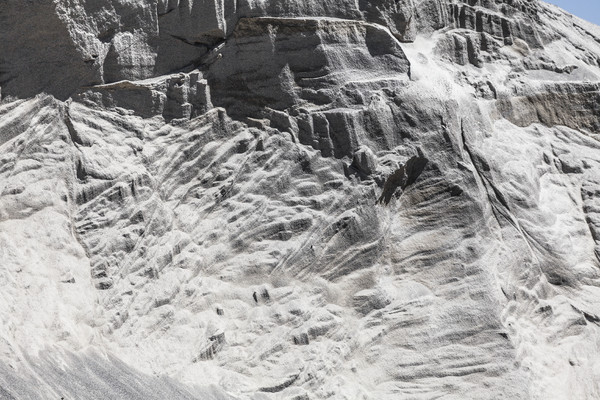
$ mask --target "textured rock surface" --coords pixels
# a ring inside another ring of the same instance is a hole
[[[292,1],[276,0],[162,0],[154,2],[127,0],[5,1],[0,7],[0,319],[0,398],[265,399],[598,399],[600,390],[600,28],[539,1],[511,0]]]

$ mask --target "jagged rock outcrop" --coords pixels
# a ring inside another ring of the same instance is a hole
[[[38,1],[23,3],[13,0],[8,0],[3,13],[3,40],[0,49],[3,57],[0,61],[5,94],[28,97],[45,90],[60,98],[67,98],[81,86],[129,80],[139,80],[199,65],[208,53],[232,34],[241,19],[251,17],[328,17],[371,22],[388,28],[397,39],[404,42],[413,42],[418,28],[425,31],[451,27],[464,29],[469,32],[470,47],[488,46],[487,42],[497,40],[511,45],[514,39],[524,40],[529,46],[540,48],[544,37],[533,27],[538,21],[536,2],[495,3],[490,1],[474,2],[431,0],[416,2],[409,0],[400,1],[318,2],[307,0],[293,2],[275,1],[268,2],[220,0],[161,1],[148,3],[119,0],[107,0],[106,4],[85,0],[62,0],[51,3]],[[29,68],[27,75],[19,73],[22,68]],[[62,79],[59,83],[54,75],[61,75]],[[24,75],[36,78],[25,80]]]
[[[57,0],[53,2],[7,0],[0,8],[0,276],[3,289],[0,305],[0,398],[105,398],[260,399],[434,399],[591,399],[599,397],[600,263],[600,144],[600,29],[537,0],[216,1]]]

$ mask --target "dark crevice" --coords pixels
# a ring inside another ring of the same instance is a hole
[[[594,324],[600,326],[600,317],[594,314],[589,313],[580,309],[572,304],[571,305],[572,309],[577,312],[582,314],[586,321]]]
[[[403,190],[415,183],[418,178],[422,173],[428,163],[428,159],[420,155],[418,156],[414,156],[410,159],[387,178],[384,184],[382,193],[376,203],[388,205],[399,188]]]
[[[88,175],[84,168],[82,163],[81,160],[77,160],[76,165],[76,175],[78,180],[83,181],[87,180]]]
[[[599,317],[596,315],[590,314],[586,312],[582,311],[583,314],[585,318],[588,322],[593,323],[599,326],[600,326],[600,317]]]
[[[297,381],[300,375],[301,374],[297,374],[290,377],[285,381],[281,384],[269,387],[264,387],[259,389],[260,392],[275,393],[280,392],[289,387],[295,382]]]
[[[171,13],[177,9],[177,7],[174,7],[168,10],[164,13],[157,13],[158,18],[160,19],[160,18],[165,16]]]
[[[117,32],[115,28],[111,28],[107,30],[98,34],[97,38],[104,43],[110,43]]]
[[[70,138],[75,145],[75,146],[79,145],[84,147],[84,143],[74,126],[70,117],[69,104],[67,104],[64,109],[64,122],[68,130]]]
[[[205,43],[199,42],[192,42],[187,39],[184,37],[176,35],[170,34],[169,35],[169,36],[175,39],[183,42],[186,44],[196,47],[205,48],[208,52],[211,48],[211,46]]]

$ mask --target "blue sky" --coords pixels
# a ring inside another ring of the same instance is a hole
[[[554,4],[575,15],[579,17],[595,23],[600,25],[600,0],[544,0],[549,3]]]

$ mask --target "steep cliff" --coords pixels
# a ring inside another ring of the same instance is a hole
[[[0,197],[0,398],[159,399],[600,399],[600,28],[538,0],[323,0],[157,0],[6,0],[0,7]]]

